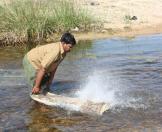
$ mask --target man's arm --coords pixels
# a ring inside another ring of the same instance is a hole
[[[41,89],[40,86],[42,80],[44,75],[45,75],[45,70],[42,66],[38,71],[36,76],[35,83],[35,84],[32,90],[32,93],[36,94],[39,93],[40,89]]]

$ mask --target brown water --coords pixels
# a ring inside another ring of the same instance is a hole
[[[94,116],[74,111],[70,111],[55,107],[53,108],[37,103],[31,100],[29,96],[27,87],[22,68],[21,62],[23,55],[23,51],[12,48],[1,48],[0,51],[0,131],[9,132],[25,131],[38,132],[45,131],[58,132],[138,132],[162,132],[162,35],[141,36],[134,38],[116,38],[93,41],[83,41],[79,43],[67,57],[60,66],[58,70],[53,84],[50,91],[60,94],[64,94],[70,96],[78,96],[82,98],[94,99],[111,103],[111,109],[107,111],[101,116]]]

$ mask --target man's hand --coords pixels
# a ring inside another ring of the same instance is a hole
[[[40,92],[40,88],[38,87],[33,87],[32,92],[32,94],[38,94]]]
[[[38,71],[36,75],[35,84],[32,90],[33,95],[34,94],[38,94],[39,93],[41,89],[40,85],[42,80],[45,73],[45,70],[42,66]]]

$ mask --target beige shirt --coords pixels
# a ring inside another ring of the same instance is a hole
[[[59,63],[64,59],[65,55],[61,42],[56,42],[58,43],[53,43],[41,46],[39,46],[35,48],[34,48],[27,53],[27,57],[29,61],[33,66],[36,70],[40,69],[41,65],[47,72],[51,72],[53,69],[54,65],[58,66]]]

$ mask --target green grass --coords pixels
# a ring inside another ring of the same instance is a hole
[[[83,31],[90,27],[90,25],[93,21],[91,17],[86,11],[79,8],[78,9],[79,5],[74,4],[74,1],[62,0],[8,0],[8,2],[0,3],[0,30],[1,34],[3,34],[7,33],[6,37],[4,38],[8,38],[12,36],[13,41],[15,41],[15,42],[20,39],[27,42],[31,42],[36,43],[48,38],[48,36],[54,33],[58,33],[66,31],[68,31],[73,28],[78,27]]]

